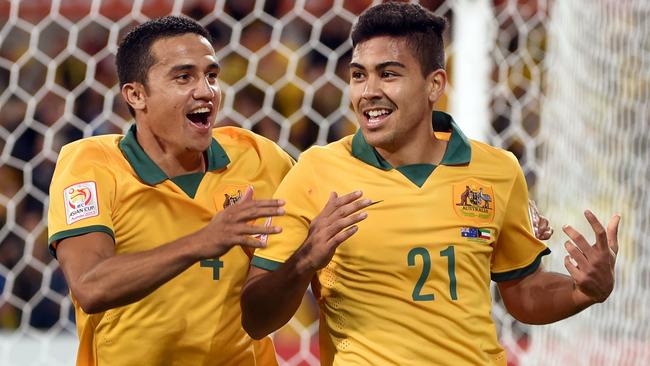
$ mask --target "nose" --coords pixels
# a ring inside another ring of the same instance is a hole
[[[208,77],[204,77],[204,78],[198,81],[198,84],[194,90],[194,98],[198,100],[209,100],[209,101],[213,100],[217,92],[218,86],[215,81],[215,85],[209,82]]]
[[[378,79],[371,76],[366,79],[365,85],[364,83],[362,94],[362,98],[370,100],[371,99],[381,98],[381,90]]]

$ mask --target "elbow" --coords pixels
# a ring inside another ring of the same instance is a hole
[[[255,327],[252,321],[250,321],[248,317],[242,315],[242,326],[243,328],[250,337],[255,340],[260,340],[270,334],[270,332],[266,332],[258,327]]]
[[[246,290],[242,295],[240,303],[241,309],[241,323],[242,327],[245,331],[252,339],[259,340],[269,335],[273,331],[267,331],[256,317],[256,313],[253,309],[253,306],[249,303]]]
[[[90,289],[79,289],[76,291],[71,291],[76,302],[81,309],[83,311],[87,314],[95,314],[103,312],[111,308],[107,302],[104,295],[101,291]]]
[[[524,312],[522,311],[518,311],[510,309],[506,306],[506,308],[508,312],[513,318],[519,322],[530,325],[538,325],[535,321]]]

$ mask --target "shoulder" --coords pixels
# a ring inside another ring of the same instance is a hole
[[[472,163],[487,164],[495,168],[503,168],[507,170],[520,170],[520,166],[518,161],[514,154],[509,151],[474,140],[470,140],[472,151]]]
[[[323,162],[336,160],[337,162],[346,157],[352,157],[351,152],[351,146],[353,135],[351,135],[323,146],[318,146],[316,145],[309,148],[302,153],[299,158],[299,163],[313,163],[318,164]]]
[[[68,158],[75,158],[83,161],[98,160],[106,160],[108,156],[119,152],[118,143],[123,136],[123,135],[112,134],[108,135],[94,136],[74,141],[63,146],[59,154],[59,161]]]
[[[236,162],[236,166],[246,167],[246,169],[253,171],[266,171],[270,174],[282,177],[288,172],[295,163],[292,157],[281,148],[273,141],[246,129],[234,127],[218,127],[213,132],[213,136],[226,153],[231,162]]]
[[[281,149],[276,143],[269,139],[253,132],[242,128],[229,126],[227,127],[218,127],[213,130],[213,136],[226,151],[240,152],[252,149],[261,154],[267,153],[289,157],[288,154]]]

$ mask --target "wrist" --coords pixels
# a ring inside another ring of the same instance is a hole
[[[598,302],[594,299],[586,294],[574,283],[574,288],[572,294],[573,301],[576,306],[580,311]]]

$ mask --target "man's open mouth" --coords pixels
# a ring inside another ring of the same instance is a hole
[[[189,120],[195,124],[199,125],[204,126],[208,125],[210,123],[209,119],[210,115],[210,109],[206,107],[202,107],[194,110],[187,114],[186,115],[186,116]]]

